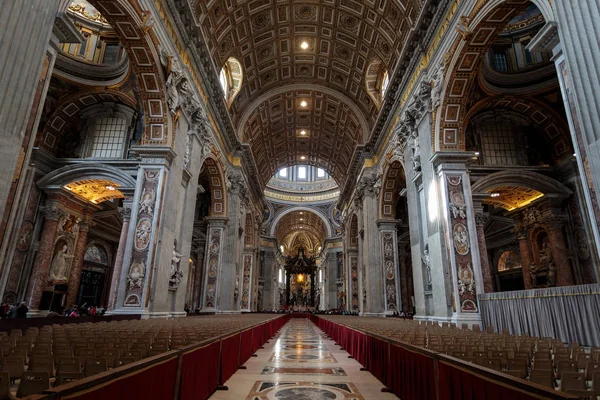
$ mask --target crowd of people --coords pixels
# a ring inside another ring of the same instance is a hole
[[[78,318],[84,316],[100,316],[104,315],[105,311],[104,307],[100,306],[88,306],[87,303],[80,306],[75,305],[65,310],[62,308],[52,310],[45,316],[50,318],[63,317]],[[0,319],[23,318],[27,318],[27,313],[30,311],[25,301],[18,304],[12,304],[5,302],[0,305]]]
[[[19,304],[10,304],[6,302],[0,305],[0,318],[4,319],[9,318],[26,318],[29,310],[26,303],[22,302]]]

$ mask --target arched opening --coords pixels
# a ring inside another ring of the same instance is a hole
[[[243,81],[243,72],[241,63],[237,59],[230,57],[223,66],[219,74],[219,82],[227,105],[230,106],[240,92]]]
[[[406,178],[404,168],[402,164],[399,160],[392,160],[387,167],[384,177],[380,195],[380,218],[385,219],[395,220],[396,230],[398,261],[397,269],[400,282],[401,302],[398,310],[407,313],[412,313],[413,309],[412,304],[412,299],[414,295],[412,264],[410,237],[408,218],[408,204],[406,194]]]
[[[365,87],[366,91],[379,109],[383,103],[390,81],[390,75],[385,65],[381,60],[377,58],[370,63],[366,71],[365,78]]]
[[[193,231],[191,241],[191,247],[189,263],[189,273],[187,290],[186,303],[191,311],[202,310],[202,287],[206,269],[206,251],[210,217],[224,217],[226,213],[226,191],[221,168],[217,160],[210,156],[205,161],[199,174],[194,211]]]

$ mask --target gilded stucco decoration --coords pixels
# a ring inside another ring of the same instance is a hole
[[[107,180],[92,179],[88,180],[82,180],[70,183],[64,186],[64,188],[79,197],[94,204],[98,204],[111,199],[120,198],[124,198],[124,194],[117,189],[120,185],[114,182]]]
[[[488,190],[491,195],[482,202],[485,204],[489,204],[511,211],[527,206],[536,200],[544,196],[544,194],[536,190],[519,186],[501,186],[496,188]]]

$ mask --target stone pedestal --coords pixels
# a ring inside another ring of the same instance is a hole
[[[88,234],[90,221],[89,220],[79,223],[79,232],[73,254],[73,258],[68,285],[66,300],[66,306],[68,307],[77,304],[77,298],[79,291],[80,284],[83,265],[87,242],[87,236]],[[92,304],[88,305],[92,307]]]
[[[49,271],[54,249],[54,241],[59,219],[62,213],[60,210],[53,206],[48,206],[43,210],[45,219],[43,228],[40,239],[38,250],[31,275],[29,281],[26,300],[31,313],[38,311],[42,293],[47,284]]]

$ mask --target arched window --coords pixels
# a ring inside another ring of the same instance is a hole
[[[497,266],[498,272],[503,272],[511,270],[516,269],[522,268],[520,257],[516,252],[511,250],[508,250],[503,252],[500,256],[498,260],[498,264]]]
[[[108,256],[105,248],[97,244],[92,244],[87,247],[84,257],[84,260],[90,262],[103,265],[108,265]]]
[[[390,75],[384,64],[380,59],[376,58],[368,66],[365,77],[365,83],[367,92],[371,98],[379,108],[382,104],[390,84]]]
[[[235,98],[239,93],[242,85],[243,75],[241,63],[234,58],[231,57],[226,61],[221,70],[219,75],[219,79],[225,100],[228,106],[230,106]]]
[[[385,70],[382,78],[381,87],[380,89],[382,101],[385,96],[386,93],[389,86],[390,79],[389,74],[387,71],[388,70]]]

